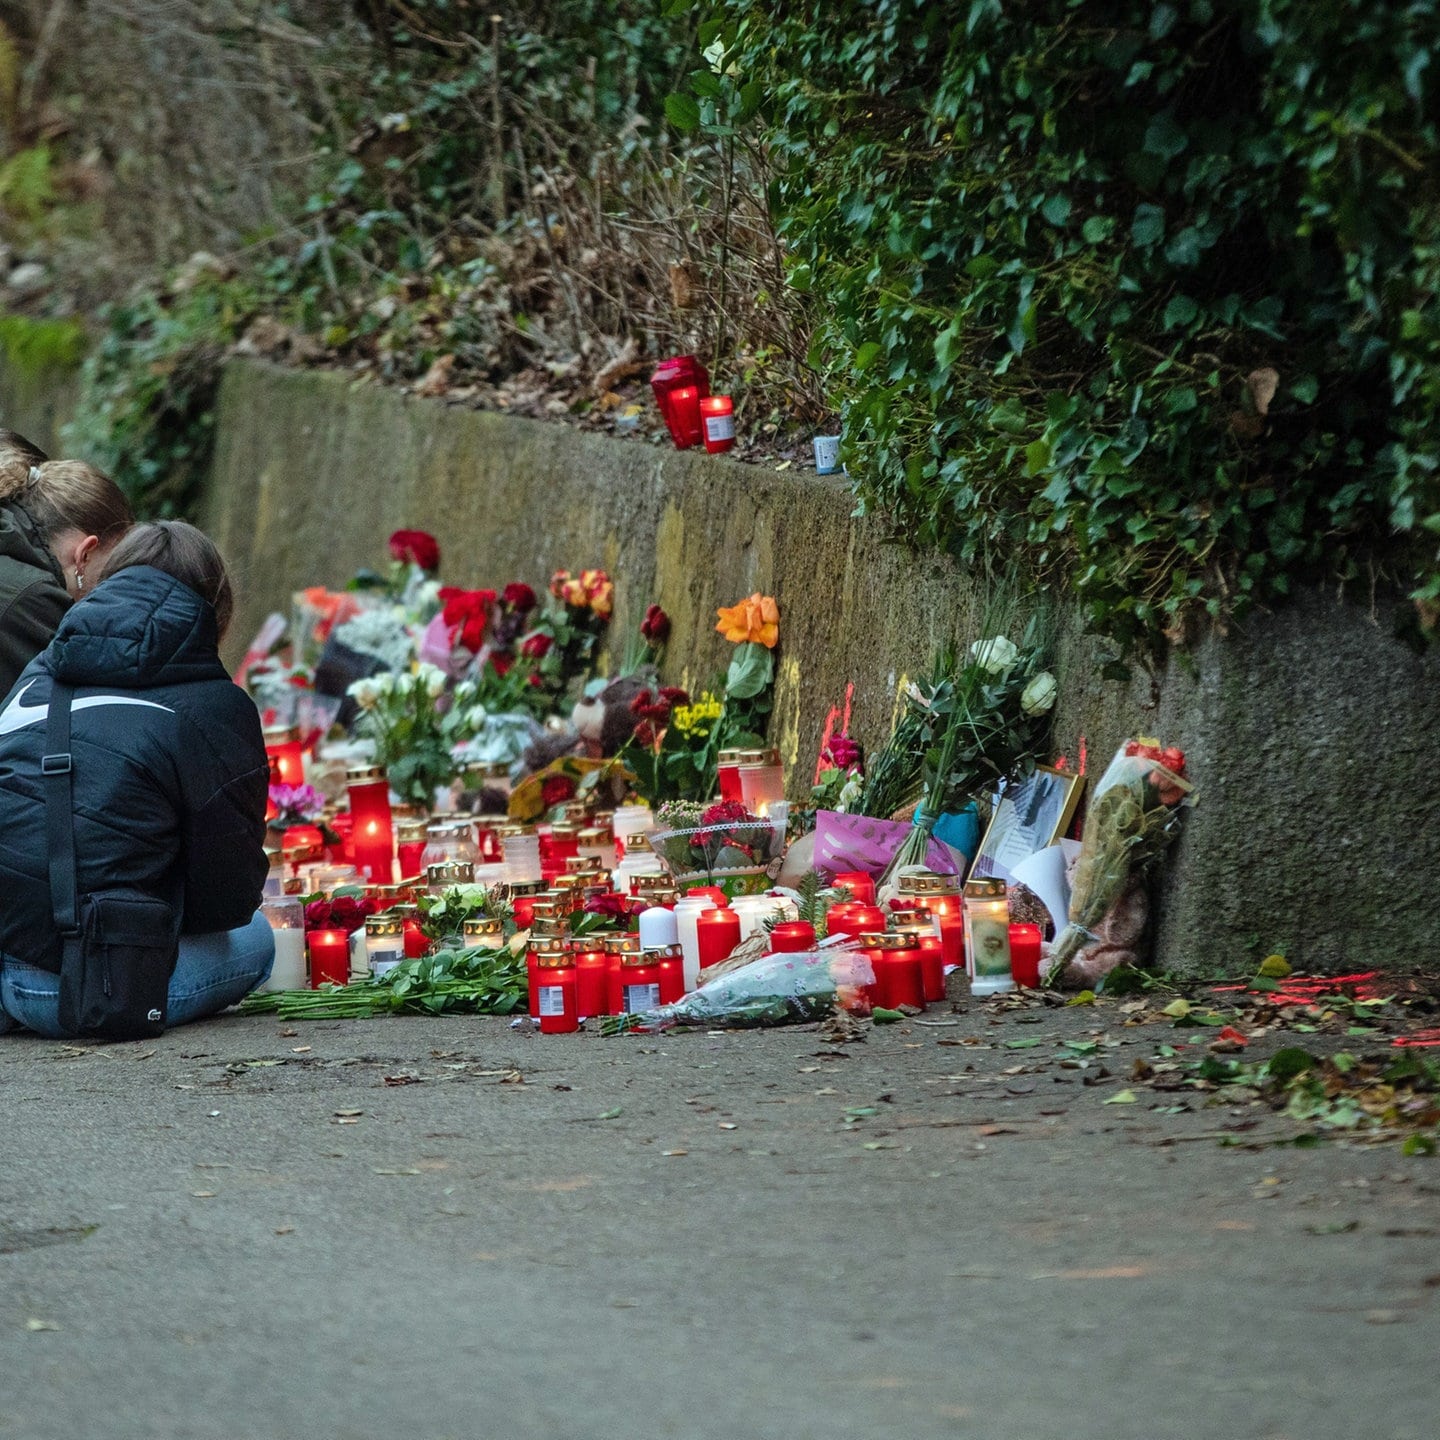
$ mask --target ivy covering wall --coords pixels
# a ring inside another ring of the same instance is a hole
[[[676,125],[717,133],[759,126],[778,172],[770,190],[794,285],[814,295],[820,327],[810,356],[846,413],[846,455],[863,503],[910,536],[977,562],[1024,554],[1043,576],[1074,589],[1094,626],[1125,650],[1182,638],[1205,615],[1223,623],[1313,577],[1365,584],[1390,575],[1416,600],[1413,618],[1432,633],[1440,617],[1440,444],[1435,413],[1440,395],[1440,9],[1433,0],[962,0],[733,0],[698,6],[681,2],[670,13],[701,16],[702,65],[669,112]]]

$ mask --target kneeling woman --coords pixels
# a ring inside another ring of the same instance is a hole
[[[181,917],[179,957],[169,988],[168,1022],[171,1026],[207,1016],[234,1003],[268,976],[275,948],[268,924],[258,913],[267,867],[263,844],[269,772],[257,710],[222,667],[217,651],[234,604],[223,560],[207,536],[182,522],[162,522],[134,527],[108,557],[96,588],[67,613],[50,645],[24,670],[0,716],[0,1030],[10,1022],[58,1039],[61,945],[52,910],[47,859],[46,800],[41,768],[52,683],[74,687],[71,744],[77,886],[80,896],[125,885],[170,903]]]

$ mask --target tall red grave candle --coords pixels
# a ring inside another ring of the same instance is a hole
[[[696,922],[700,967],[702,971],[725,960],[740,942],[741,927],[740,918],[732,909],[727,907],[709,910],[701,914]]]
[[[599,947],[591,949],[581,949],[573,955],[576,974],[578,1012],[582,1018],[592,1018],[608,1014],[606,989],[611,959],[604,949]]]
[[[383,767],[364,766],[347,769],[347,783],[352,821],[352,842],[355,864],[372,883],[390,885],[394,878],[394,838],[387,779]]]
[[[877,906],[855,902],[847,906],[836,906],[831,908],[828,919],[830,933],[856,935],[882,932],[885,925],[885,915]],[[843,912],[837,920],[837,912]]]
[[[310,983],[312,988],[317,988],[326,983],[341,985],[348,983],[350,938],[344,929],[315,929],[307,934],[307,944],[310,960]]]
[[[941,945],[943,966],[947,970],[953,967],[963,968],[965,964],[964,943],[964,914],[951,907],[935,916]]]
[[[576,971],[571,957],[564,950],[549,949],[533,953],[536,1005],[535,1013],[542,1033],[569,1033],[579,1029],[579,1018]]]
[[[683,998],[685,991],[683,960],[681,949],[677,945],[660,952],[652,952],[659,975],[659,999],[661,1004],[671,1004]]]
[[[693,355],[663,359],[652,376],[651,383],[658,407],[677,448],[687,449],[701,442],[703,435],[699,405],[700,395],[708,394],[709,384],[708,372]]]
[[[867,933],[860,938],[876,974],[875,989],[879,1005],[893,1009],[905,1004],[922,1010],[925,1005],[920,953],[911,935],[888,933]]]
[[[263,737],[266,751],[271,763],[271,783],[289,786],[298,786],[304,784],[303,747],[298,729],[290,726],[273,726],[264,728]]]

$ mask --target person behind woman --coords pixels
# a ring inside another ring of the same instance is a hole
[[[225,671],[217,651],[234,606],[224,560],[206,535],[181,521],[139,524],[113,549],[92,591],[66,614],[48,648],[27,666],[0,717],[0,1030],[6,1019],[57,1038],[61,943],[52,915],[41,760],[45,750],[49,702],[55,681],[74,687],[71,741],[78,893],[133,886],[173,905],[181,915],[179,959],[169,986],[168,1023],[172,1026],[204,1017],[234,1003],[268,976],[275,951],[269,924],[257,911],[267,871],[264,841],[269,771],[257,709]]]
[[[111,550],[134,521],[128,504],[117,486],[103,472],[82,461],[47,461],[36,447],[15,432],[0,430],[0,697],[7,695],[21,671],[49,642],[62,616],[93,580]]]

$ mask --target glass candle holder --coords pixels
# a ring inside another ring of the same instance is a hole
[[[785,798],[783,767],[776,763],[741,764],[739,772],[742,802],[751,814],[762,817],[768,814],[771,806],[783,802]]]
[[[303,746],[298,728],[291,726],[272,726],[264,728],[263,737],[266,753],[270,761],[272,783],[290,786],[304,785]]]
[[[732,396],[726,395],[713,395],[700,398],[699,407],[703,430],[703,440],[706,451],[712,454],[729,451],[735,443],[735,433]]]
[[[365,944],[367,964],[371,978],[380,978],[396,968],[404,958],[404,925],[401,919],[392,915],[382,914],[367,917],[365,921]]]
[[[311,930],[306,938],[310,964],[310,984],[313,989],[325,984],[343,985],[348,983],[350,940],[346,930],[336,928]]]
[[[740,769],[745,752],[738,749],[723,749],[717,755],[717,781],[720,799],[725,801],[742,802],[742,793],[740,779]]]
[[[924,1010],[925,1000],[920,952],[911,934],[884,932],[863,934],[860,943],[869,956],[876,975],[874,1003],[892,1009],[905,1005]]]
[[[352,845],[355,864],[371,883],[390,884],[394,879],[394,840],[388,784],[383,768],[367,766],[347,769],[347,784],[352,822]]]
[[[486,917],[473,917],[463,920],[461,930],[464,948],[481,948],[494,951],[504,948],[503,924],[498,918]]]
[[[741,941],[741,918],[729,907],[708,910],[700,915],[697,922],[697,942],[700,971],[705,970],[724,961]]]
[[[535,834],[505,835],[502,841],[506,883],[513,885],[538,884],[542,879],[539,839]]]
[[[268,991],[303,989],[308,985],[304,908],[298,899],[290,897],[266,898],[260,908],[272,929],[275,946],[275,955],[270,975],[260,989]]]
[[[972,994],[984,996],[1007,992],[1015,988],[1010,959],[1010,929],[1006,882],[994,876],[967,881],[964,891],[964,940]]]
[[[1042,933],[1039,924],[1013,923],[1009,926],[1011,967],[1013,978],[1019,986],[1039,989]]]
[[[572,957],[565,949],[552,948],[534,952],[535,996],[535,1012],[542,1033],[570,1033],[578,1030],[580,1019],[577,973]]]

